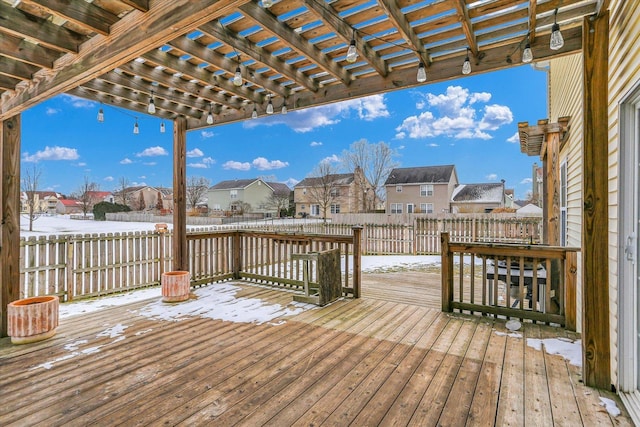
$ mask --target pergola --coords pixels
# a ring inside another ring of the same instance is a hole
[[[333,1],[311,0],[197,0],[0,0],[0,79],[1,211],[2,217],[0,259],[1,300],[0,336],[7,335],[6,305],[19,296],[19,270],[20,112],[62,92],[141,113],[153,111],[156,116],[174,121],[174,268],[186,267],[186,131],[248,119],[254,115],[309,107],[462,77],[462,66],[468,56],[471,73],[487,72],[522,65],[524,48],[530,48],[535,62],[581,51],[585,54],[585,70],[594,70],[601,79],[591,79],[591,72],[585,74],[585,109],[593,112],[584,118],[594,132],[585,129],[585,150],[605,148],[604,155],[584,156],[591,171],[606,167],[606,143],[595,148],[600,125],[606,141],[606,59],[598,56],[607,44],[609,2],[601,0],[339,0]],[[585,306],[595,312],[585,316],[584,332],[589,348],[585,365],[587,383],[608,387],[608,313],[606,305],[590,304],[591,292],[585,289]],[[594,300],[599,301],[608,278],[606,267],[593,262],[606,248],[606,227],[589,228],[583,249],[585,275],[600,285]],[[606,200],[606,174],[585,173],[585,186],[596,189],[595,199]],[[584,214],[597,223],[607,224],[606,204],[591,205]],[[559,50],[552,50],[548,40],[557,22],[565,42]],[[602,322],[592,330],[592,322]]]

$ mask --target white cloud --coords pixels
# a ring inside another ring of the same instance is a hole
[[[498,177],[498,175],[494,173],[490,173],[492,174],[488,174],[485,178],[489,181],[496,181]]]
[[[202,161],[195,163],[189,163],[187,166],[195,168],[200,168],[204,169],[212,167],[210,166],[214,164],[215,164],[215,160],[211,157],[206,157],[202,159],[200,160]]]
[[[385,102],[384,95],[373,95],[373,96],[330,104],[297,111],[292,111],[286,115],[275,115],[261,118],[260,120],[251,120],[243,122],[243,126],[250,128],[262,125],[271,126],[279,124],[283,124],[288,126],[296,132],[303,133],[311,131],[319,127],[329,126],[337,123],[350,116],[351,112],[355,112],[360,119],[366,121],[372,121],[379,118],[389,117],[390,115]]]
[[[341,161],[341,159],[335,154],[332,155],[324,158],[320,161],[322,162],[332,162],[336,163]]]
[[[493,138],[487,131],[493,131],[513,121],[513,115],[509,107],[496,104],[485,106],[480,110],[475,105],[485,103],[491,99],[491,94],[485,92],[477,93],[469,93],[469,90],[460,86],[449,86],[445,93],[437,94],[428,93],[415,105],[419,109],[429,109],[418,114],[405,118],[401,125],[396,127],[396,139],[410,138],[415,139],[422,139],[443,136],[458,139],[489,139]],[[482,113],[482,118],[478,120],[479,113]]]
[[[296,184],[300,182],[301,181],[294,178],[289,178],[289,179],[285,181],[285,185],[286,184],[291,188],[293,188]]]
[[[251,166],[251,164],[247,162],[241,163],[243,162],[231,161],[227,161],[227,162],[223,164],[223,169],[232,170],[238,170],[245,171],[250,170]]]
[[[110,176],[108,176],[103,179],[103,180],[108,182],[112,182],[114,181],[114,177]]]
[[[136,156],[139,157],[163,156],[168,155],[168,153],[164,148],[159,146],[154,146],[156,147],[151,147],[147,148],[141,152],[137,153]]]
[[[141,179],[145,179],[148,178],[144,175],[142,175],[137,178]]]
[[[194,149],[187,152],[186,155],[188,157],[201,157],[205,154],[200,150],[201,149],[195,148]]]
[[[64,101],[69,104],[75,108],[82,108],[86,109],[93,108],[97,105],[94,101],[87,100],[73,95],[63,94],[61,96]]]
[[[322,146],[323,144],[322,142],[314,141],[310,143],[310,146],[313,147]]]
[[[267,170],[278,169],[286,167],[290,164],[279,160],[274,160],[270,161],[263,157],[258,157],[252,161],[252,165],[259,170]]]
[[[60,112],[62,110],[50,107],[47,107],[45,111],[45,114],[48,115],[54,115]]]
[[[79,162],[78,165],[79,167],[83,167],[87,165],[85,162]]]
[[[147,185],[146,182],[142,181],[143,182],[138,182],[135,181],[130,183],[130,185],[133,187],[141,186],[145,186]]]
[[[507,139],[507,142],[513,143],[517,143],[520,141],[519,134],[518,132],[515,132],[512,136]]]
[[[435,143],[432,143],[428,144],[428,147],[439,147],[439,144]]]
[[[31,155],[25,152],[23,156],[23,161],[28,162],[38,162],[42,160],[48,160],[52,161],[61,160],[77,160],[79,156],[76,149],[72,148],[56,146],[52,147],[46,146],[44,150],[36,152],[35,154]]]
[[[533,180],[531,179],[533,178],[527,178],[523,179],[520,183],[521,184],[531,184]]]
[[[143,165],[148,166],[154,166],[158,163],[156,162],[144,162]]]
[[[125,158],[118,163],[122,164],[129,164],[134,163],[129,158]]]
[[[215,135],[213,131],[202,130],[200,134],[201,134],[202,139],[207,139],[211,138]]]

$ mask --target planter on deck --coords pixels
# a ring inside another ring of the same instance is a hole
[[[172,271],[168,272],[162,273],[161,284],[162,290],[163,302],[178,302],[188,300],[190,291],[190,273],[187,271]]]
[[[56,329],[58,325],[59,299],[57,296],[42,296],[17,300],[8,304],[7,314],[8,322],[8,334],[11,338],[12,344],[23,344],[35,342],[47,339],[55,335]]]

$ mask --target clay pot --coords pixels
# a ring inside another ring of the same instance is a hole
[[[14,301],[8,304],[7,314],[8,320],[8,334],[11,338],[12,344],[23,344],[35,342],[47,339],[55,335],[56,329],[58,325],[59,311],[59,298],[56,296],[41,296],[22,299]]]
[[[190,291],[190,273],[187,271],[170,271],[162,274],[161,283],[163,302],[178,302],[188,300]]]

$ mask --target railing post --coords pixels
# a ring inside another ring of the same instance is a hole
[[[441,256],[442,304],[442,312],[452,312],[451,303],[453,295],[453,258],[450,253],[449,248],[449,232],[443,232],[440,234],[441,248]]]
[[[361,235],[363,227],[358,225],[353,227],[352,226],[353,236],[353,286],[354,298],[360,298],[361,280]]]
[[[240,279],[240,274],[242,266],[241,265],[241,231],[236,231],[233,235],[232,261],[232,265],[233,275],[234,279]]]
[[[66,301],[72,301],[74,296],[75,284],[75,278],[74,269],[75,265],[74,256],[75,252],[74,247],[74,237],[71,235],[67,235],[65,238],[67,242],[66,276],[65,284],[66,290]]]
[[[577,304],[576,300],[577,296],[577,253],[574,251],[567,251],[564,266],[564,272],[565,294],[564,298],[565,310],[565,328],[572,331],[576,331],[576,326]]]

